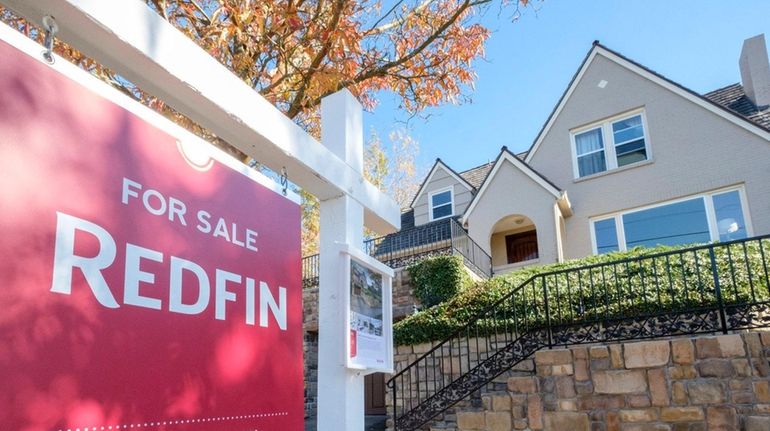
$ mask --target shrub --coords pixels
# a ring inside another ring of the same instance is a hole
[[[465,269],[462,258],[458,256],[439,256],[426,259],[410,266],[408,270],[416,296],[424,307],[432,307],[446,301],[454,296],[470,283],[470,278]]]
[[[395,342],[400,345],[442,340],[453,334],[497,301],[508,295],[504,302],[495,307],[495,315],[475,322],[471,329],[485,335],[507,331],[514,327],[525,330],[543,327],[549,320],[552,326],[609,320],[641,315],[674,312],[714,306],[718,301],[709,249],[701,249],[666,255],[657,254],[686,247],[657,247],[646,249],[642,248],[579,259],[562,263],[526,268],[481,282],[460,291],[449,300],[408,317],[394,325]],[[765,240],[714,246],[714,258],[723,303],[729,305],[770,300],[770,280],[767,273],[770,262],[770,240]],[[562,271],[575,268],[582,268],[578,271]]]

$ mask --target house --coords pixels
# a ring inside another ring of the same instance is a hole
[[[430,256],[453,253],[462,256],[467,267],[481,278],[529,265],[544,264],[635,247],[729,240],[770,233],[770,64],[763,35],[746,40],[739,60],[741,82],[701,95],[596,42],[594,43],[528,151],[516,154],[503,147],[494,161],[465,170],[455,170],[438,158],[403,215],[401,232],[365,241],[364,250],[396,269]],[[313,321],[318,269],[318,255],[304,259],[306,335],[307,415],[314,416],[314,363],[318,323]],[[394,318],[402,318],[411,313],[416,303],[403,271],[397,270],[394,282]],[[373,374],[365,382],[367,413],[384,412],[384,382],[382,374]]]
[[[427,249],[439,239],[426,236],[406,241],[409,247],[394,247],[399,238],[414,237],[416,232],[457,225],[467,234],[465,249],[460,253],[467,257],[468,243],[486,253],[496,274],[527,265],[549,263],[641,246],[670,245],[729,240],[770,233],[770,64],[763,34],[745,41],[739,61],[741,82],[701,95],[600,44],[595,42],[528,151],[516,155],[503,146],[495,161],[460,172],[437,159],[404,215],[403,230],[388,239],[387,251]]]

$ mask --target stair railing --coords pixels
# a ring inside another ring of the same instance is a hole
[[[468,233],[456,219],[451,219],[450,225],[451,229],[451,242],[453,253],[462,256],[466,267],[482,278],[486,279],[492,277],[492,261],[490,255],[485,252],[468,234]]]
[[[539,349],[590,343],[720,332],[770,326],[770,276],[767,255],[770,250],[770,235],[727,242],[692,247],[560,270],[534,275],[490,305],[473,314],[449,336],[393,376],[388,382],[396,430],[414,430],[486,384]]]
[[[418,226],[381,237],[369,238],[363,242],[363,251],[393,268],[404,267],[430,257],[453,254],[462,256],[466,267],[472,271],[481,278],[489,278],[492,274],[491,257],[476,243],[469,236],[456,219],[452,218],[447,218],[424,225]],[[303,257],[302,264],[302,271],[303,287],[308,288],[317,286],[320,268],[318,254]]]

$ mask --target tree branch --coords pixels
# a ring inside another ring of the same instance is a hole
[[[412,16],[420,13],[430,5],[434,0],[425,0],[425,1],[412,10],[406,15],[399,17],[388,23],[378,27],[377,25],[380,21],[376,22],[374,27],[368,31],[367,30],[367,34],[378,34],[383,33],[391,29],[402,25]]]
[[[320,102],[321,98],[340,90],[351,86],[372,78],[384,76],[393,68],[402,65],[421,53],[435,41],[441,37],[446,30],[458,20],[467,9],[473,6],[489,3],[492,0],[465,0],[451,16],[418,46],[410,52],[402,57],[388,62],[376,68],[361,73],[354,78],[340,81],[335,89],[329,90],[315,100],[305,106],[307,108],[317,106]]]
[[[334,41],[333,37],[329,36],[323,45],[321,49],[312,60],[307,72],[303,78],[287,112],[288,118],[294,118],[305,106],[304,102],[305,94],[312,78],[317,71],[320,65],[326,57]],[[333,31],[337,28],[346,0],[337,0],[334,5],[332,18],[327,28]]]

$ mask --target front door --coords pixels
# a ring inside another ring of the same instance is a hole
[[[522,262],[539,258],[538,250],[536,230],[526,232],[508,235],[506,237],[507,258],[508,264]]]
[[[365,415],[382,415],[386,414],[385,401],[385,375],[382,373],[376,373],[365,376]]]

